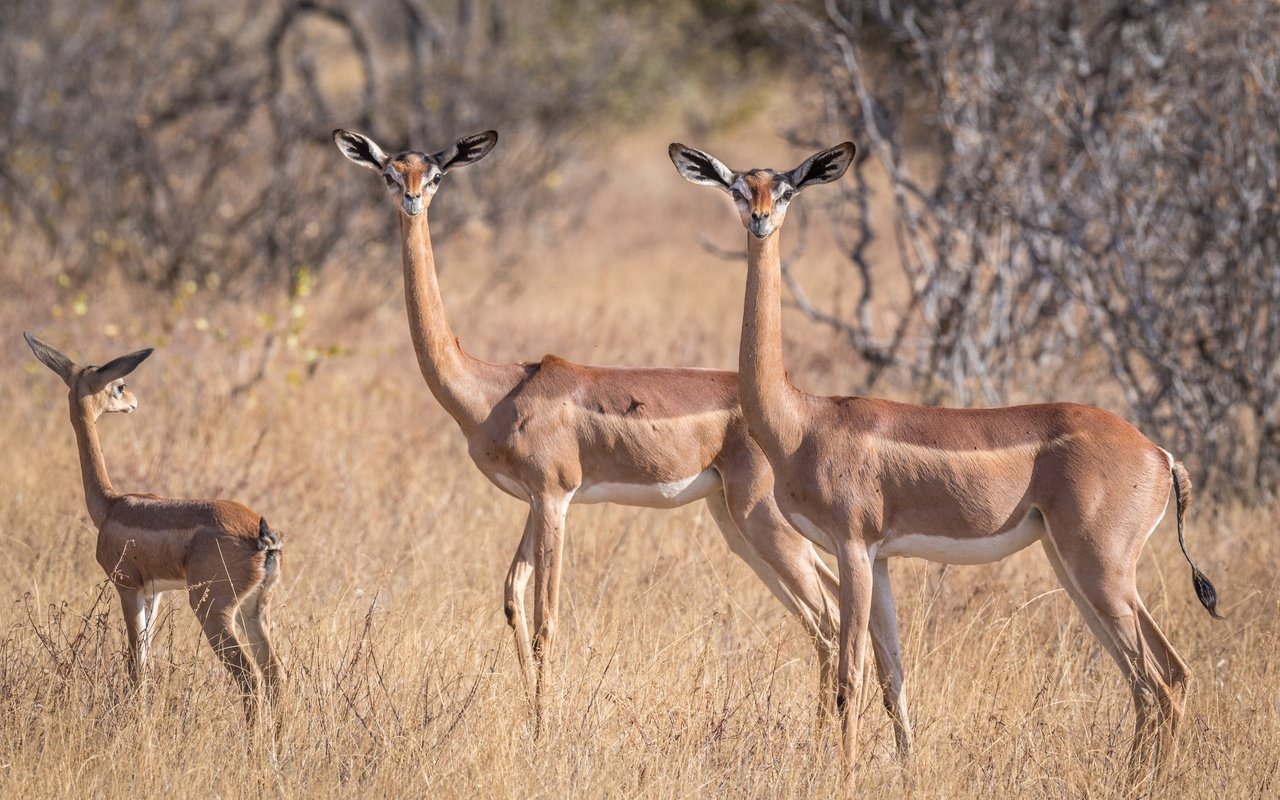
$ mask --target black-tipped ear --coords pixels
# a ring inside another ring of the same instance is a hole
[[[481,133],[469,135],[460,138],[441,151],[431,157],[443,172],[454,167],[468,165],[481,159],[491,152],[498,140],[497,131],[489,130]]]
[[[69,386],[74,365],[70,358],[52,346],[40,340],[28,332],[24,332],[24,336],[28,344],[39,361],[54,372]]]
[[[841,177],[853,161],[857,149],[852,142],[844,142],[833,147],[813,155],[787,174],[788,180],[797,192],[809,185],[831,182]]]
[[[668,149],[668,154],[680,175],[691,182],[712,186],[728,190],[733,182],[733,171],[713,156],[679,143],[672,143]]]
[[[387,156],[373,140],[362,134],[341,129],[335,129],[332,135],[333,141],[344,156],[355,163],[378,172],[382,171],[387,161]]]
[[[152,354],[154,348],[147,348],[115,359],[100,367],[94,368],[88,376],[89,382],[89,389],[93,392],[100,391],[112,382],[126,376],[132,372],[148,357]]]

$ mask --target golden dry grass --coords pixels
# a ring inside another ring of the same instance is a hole
[[[390,210],[384,237],[344,274],[330,273],[298,302],[196,287],[178,298],[147,295],[104,278],[86,295],[37,269],[24,279],[12,263],[1,305],[0,388],[0,551],[7,580],[0,590],[0,797],[219,796],[804,797],[836,794],[838,753],[832,732],[813,737],[816,672],[807,639],[745,566],[731,557],[701,505],[663,512],[605,506],[575,507],[570,513],[562,628],[545,738],[536,741],[501,607],[501,582],[520,534],[524,507],[489,485],[471,464],[456,428],[425,391],[408,343]],[[1116,797],[1133,714],[1119,672],[1093,640],[1035,547],[996,566],[945,569],[913,560],[893,564],[919,757],[905,773],[893,759],[891,729],[875,695],[865,697],[859,783],[869,796]],[[691,237],[701,229],[732,245],[741,234],[724,203],[679,181],[666,163],[661,136],[635,136],[620,151],[627,175],[615,177],[573,238],[528,254],[509,281],[493,289],[482,237],[456,238],[441,253],[445,297],[455,329],[470,350],[492,360],[537,358],[548,351],[582,362],[734,366],[742,269],[697,252]],[[138,415],[105,418],[100,429],[116,488],[190,497],[226,495],[247,503],[289,534],[273,629],[289,672],[277,758],[248,750],[238,699],[180,596],[164,604],[148,691],[135,696],[124,678],[121,615],[96,563],[61,384],[31,357],[19,335],[28,328],[80,358],[98,361],[150,343],[160,348],[131,380],[142,402]],[[1168,794],[1181,797],[1265,797],[1277,794],[1280,721],[1276,510],[1217,509],[1200,502],[1189,530],[1189,545],[1219,587],[1229,621],[1215,624],[1197,605],[1169,521],[1155,532],[1138,578],[1151,611],[1196,675]],[[819,391],[851,386],[857,372],[830,337],[789,315],[788,357],[798,384]],[[284,340],[261,381],[252,382],[268,329]],[[839,261],[815,241],[805,268],[816,272]],[[1090,399],[1087,382],[1075,381],[1077,399]]]

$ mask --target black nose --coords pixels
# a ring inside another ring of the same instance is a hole
[[[405,194],[405,198],[409,200],[416,200],[421,197],[421,193],[412,194],[407,192]]]
[[[769,211],[757,212],[753,211],[751,215],[752,220],[758,221],[765,218],[769,217],[770,213]]]

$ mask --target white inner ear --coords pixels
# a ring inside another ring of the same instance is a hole
[[[717,185],[723,188],[734,181],[732,173],[726,166],[710,155],[690,149],[686,151],[679,151],[680,162],[677,166],[684,177],[693,182],[708,185]],[[723,183],[718,183],[712,178],[706,175],[704,166],[716,175]]]
[[[707,156],[711,165],[715,171],[725,183],[731,185],[735,182],[733,173],[727,166],[713,157]]]
[[[365,143],[369,149],[369,153],[377,164],[381,165],[385,163],[387,159],[385,154],[376,143],[369,139],[365,139]]]
[[[348,135],[340,137],[340,146],[344,155],[356,163],[367,166],[376,170],[381,169],[387,159],[384,153],[375,142],[365,137],[349,133]]]

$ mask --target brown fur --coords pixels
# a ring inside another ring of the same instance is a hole
[[[1044,548],[1067,590],[1099,639],[1129,678],[1137,710],[1134,764],[1161,759],[1182,716],[1189,671],[1148,615],[1134,584],[1135,565],[1146,539],[1163,514],[1169,497],[1171,464],[1165,453],[1124,420],[1104,410],[1072,404],[1050,404],[979,410],[933,408],[858,397],[820,397],[801,393],[787,382],[781,355],[780,272],[776,231],[764,241],[748,236],[749,269],[741,354],[742,402],[748,423],[774,469],[776,502],[788,520],[802,517],[835,549],[840,572],[842,625],[838,681],[846,764],[854,763],[864,641],[871,611],[874,553],[897,535],[912,534],[944,540],[977,542],[1009,532],[1039,515],[1044,519]]]
[[[420,209],[399,196],[400,181],[390,175],[399,215],[407,313],[418,364],[431,392],[462,429],[475,465],[498,487],[530,505],[524,532],[505,581],[505,609],[526,679],[535,685],[535,705],[539,710],[545,660],[555,636],[565,516],[570,502],[606,502],[671,507],[705,497],[711,514],[734,553],[743,558],[785,606],[800,617],[818,649],[823,716],[834,707],[835,580],[810,543],[785,524],[773,499],[772,476],[762,452],[749,436],[738,404],[736,374],[695,369],[644,369],[579,366],[549,354],[538,363],[492,364],[466,354],[449,328],[437,284],[427,213],[437,182],[427,162],[444,169],[480,159],[498,139],[493,131],[462,138],[435,155],[405,154],[388,157],[367,136],[338,129],[333,140],[347,158],[386,177],[387,170],[423,170],[432,175]],[[900,671],[885,665],[887,704],[896,718],[904,754],[909,744]],[[890,596],[886,604],[875,604],[877,653],[896,654],[898,646]],[[533,638],[525,617],[524,598],[530,578],[535,582]]]
[[[63,376],[69,386],[70,415],[79,450],[88,509],[99,531],[95,557],[119,593],[129,641],[129,671],[136,681],[142,679],[159,593],[183,587],[211,645],[242,689],[247,717],[253,722],[260,690],[253,664],[256,660],[269,697],[276,697],[284,675],[282,667],[271,646],[267,630],[270,591],[280,575],[279,538],[266,527],[262,517],[241,504],[225,500],[197,501],[168,499],[152,494],[124,494],[115,492],[108,479],[96,429],[97,418],[107,411],[132,411],[137,402],[131,391],[114,392],[115,382],[96,392],[92,385],[93,367],[78,367],[49,346],[29,336],[35,354],[58,373],[62,357],[70,367]]]
[[[734,552],[745,559],[789,609],[798,615],[814,639],[822,668],[823,708],[831,708],[830,644],[837,628],[834,578],[809,543],[786,525],[773,502],[768,464],[747,433],[738,404],[736,374],[709,370],[580,366],[550,355],[535,364],[490,364],[466,354],[448,328],[436,281],[427,217],[400,215],[409,326],[423,376],[436,398],[460,425],[474,463],[498,488],[531,504],[525,531],[506,580],[505,611],[515,636],[521,664],[540,697],[544,662],[555,636],[565,511],[578,490],[602,484],[652,485],[688,479],[710,469],[719,477],[706,496],[715,520]],[[531,577],[535,584],[534,633],[530,638],[523,597]]]
[[[875,560],[892,555],[917,555],[966,563],[996,559],[1039,540],[1062,583],[1090,627],[1129,679],[1137,713],[1133,763],[1161,762],[1183,712],[1189,671],[1147,613],[1135,586],[1136,563],[1144,543],[1165,511],[1173,479],[1185,479],[1184,468],[1120,417],[1102,410],[1070,403],[978,410],[932,408],[859,397],[822,397],[802,393],[788,382],[781,349],[781,274],[778,231],[783,214],[773,214],[773,191],[835,181],[852,162],[854,147],[848,142],[817,154],[786,175],[763,169],[736,174],[710,155],[676,143],[668,150],[677,169],[689,181],[726,190],[744,185],[752,196],[735,199],[748,234],[748,269],[740,347],[740,391],[747,425],[775,470],[774,496],[783,515],[813,540],[834,550],[839,568],[841,626],[837,682],[845,765],[855,764],[865,633],[888,625],[882,610],[892,605],[887,572]],[[1193,578],[1200,601],[1214,614],[1214,589],[1193,564]],[[881,664],[898,658],[875,647]]]
[[[776,173],[770,170],[753,170],[743,175],[743,181],[751,190],[747,198],[750,211],[754,216],[769,216],[774,210],[775,202],[772,192],[772,186]]]

